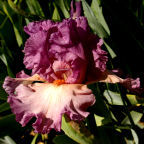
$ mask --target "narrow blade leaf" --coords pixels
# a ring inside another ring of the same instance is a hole
[[[95,16],[91,8],[87,3],[85,0],[82,0],[82,3],[84,11],[84,15],[87,17],[88,21],[89,24],[91,28],[94,32],[94,33],[98,35],[99,37],[104,38],[108,37],[108,34],[107,33],[101,24]]]
[[[86,129],[84,125],[80,126],[81,125],[73,121],[70,121],[66,116],[64,117],[63,115],[62,122],[62,129],[65,133],[65,134],[77,142],[81,144],[93,144],[95,143],[94,136]]]

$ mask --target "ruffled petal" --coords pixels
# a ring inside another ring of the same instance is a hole
[[[49,82],[53,82],[54,80],[63,78],[63,75],[65,75],[65,71],[60,70],[55,70],[54,66],[56,61],[63,62],[68,67],[67,72],[65,79],[67,83],[82,83],[84,80],[87,66],[91,67],[95,67],[101,71],[105,71],[106,67],[107,58],[106,54],[108,54],[100,48],[103,43],[103,41],[96,36],[90,33],[87,20],[85,17],[78,17],[75,19],[71,19],[73,18],[66,19],[61,22],[42,21],[33,23],[30,23],[26,28],[25,26],[25,31],[30,34],[30,38],[26,42],[24,51],[25,55],[24,59],[24,63],[27,69],[32,69],[32,75],[37,74],[44,78]],[[91,63],[95,63],[92,66]]]
[[[97,47],[93,49],[92,53],[93,51],[93,56],[95,64],[95,67],[101,70],[101,71],[105,71],[106,69],[106,64],[108,60],[108,57],[105,55],[107,55],[107,51],[106,53],[105,51],[101,49],[101,47],[103,44],[103,40],[101,39],[100,38],[98,44],[97,42]]]
[[[16,78],[26,78],[31,77],[29,75],[25,74],[25,72],[23,70],[21,71],[20,72],[16,74]]]
[[[24,31],[28,34],[31,35],[41,31],[48,31],[54,24],[54,22],[50,20],[45,20],[43,21],[32,22],[28,24],[28,25],[24,27]]]
[[[72,0],[71,5],[71,12],[70,13],[72,18],[75,18],[81,16],[81,1],[79,1],[75,2],[75,10],[73,5],[74,3]]]
[[[26,41],[24,51],[25,55],[24,59],[24,63],[27,69],[32,69],[32,75],[36,74],[36,73],[40,75],[42,77],[46,79],[50,82],[55,81],[53,80],[57,79],[57,78],[54,73],[52,68],[48,54],[47,44],[46,42],[47,36],[47,32],[41,31],[35,34],[31,35],[29,39]]]
[[[72,41],[71,37],[72,37],[74,36],[70,34],[75,32],[74,29],[74,21],[69,19],[70,20],[63,20],[63,22],[59,23],[57,23],[57,26],[55,32],[51,33],[49,40],[50,43],[55,43],[55,44],[67,46],[68,45],[72,45]]]
[[[54,83],[41,83],[45,81],[37,75],[33,75],[35,76],[25,79],[18,78],[14,79],[9,77],[5,79],[4,86],[3,86],[5,90],[9,93],[8,101],[14,114],[16,114],[16,120],[24,126],[29,122],[32,117],[36,117],[36,121],[33,125],[33,127],[37,133],[48,133],[51,129],[55,129],[56,131],[60,131],[61,127],[61,124],[62,116],[64,113],[68,115],[72,120],[81,120],[86,117],[87,117],[89,113],[85,111],[89,106],[93,105],[95,101],[95,96],[93,95],[91,90],[86,87],[88,86],[81,84],[64,84],[58,85]]]
[[[119,83],[121,84],[131,92],[135,93],[139,93],[139,95],[142,91],[142,88],[140,86],[140,80],[139,78],[135,79],[129,78],[123,79],[119,77],[112,72],[107,70],[107,71],[104,72],[103,77],[102,79],[102,76],[100,81],[102,82],[113,83]]]
[[[140,94],[144,91],[143,87],[142,89],[140,85],[140,80],[139,78],[135,79],[129,78],[124,79],[114,74],[112,71],[107,70],[103,72],[99,71],[95,71],[95,76],[94,74],[94,70],[89,76],[89,78],[87,83],[99,82],[112,83],[119,83],[129,90],[130,92]]]
[[[90,33],[90,29],[88,25],[88,22],[86,17],[81,16],[79,17],[78,17],[75,19],[77,27],[78,34],[80,39],[83,43],[86,43],[88,40]],[[89,48],[89,45],[88,46]]]
[[[134,93],[141,94],[142,93],[144,89],[142,88],[141,88],[140,84],[140,80],[138,77],[137,79],[127,78],[128,79],[124,79],[122,83],[124,87],[126,87],[129,91]]]
[[[25,65],[27,69],[32,69],[32,75],[36,73],[47,80],[47,81],[51,82],[57,79],[61,79],[65,73],[63,73],[64,71],[59,72],[53,69],[55,64],[55,61],[63,61],[70,68],[69,75],[67,75],[67,82],[70,83],[78,83],[83,81],[84,79],[84,74],[87,63],[85,57],[83,46],[81,42],[77,39],[78,33],[76,29],[77,29],[77,25],[74,19],[68,19],[67,20],[63,20],[63,22],[53,24],[51,28],[51,23],[48,30],[44,27],[42,28],[43,23],[47,24],[46,23],[46,21],[33,23],[29,24],[27,28],[31,34],[30,38],[26,41],[24,52],[25,53],[24,62]],[[34,27],[35,32],[31,32],[31,27]],[[78,64],[82,64],[79,67]],[[37,28],[41,28],[42,29],[40,30]]]
[[[36,74],[31,77],[27,75],[26,74],[27,78],[25,77],[24,72],[21,73],[24,73],[20,76],[24,75],[24,77],[22,78],[12,78],[8,76],[5,78],[3,85],[3,87],[8,94],[11,95],[12,93],[12,96],[15,92],[16,87],[21,84],[25,84],[24,85],[33,83],[33,81],[40,81],[45,82],[45,79],[41,78],[38,74]]]
[[[41,64],[42,65],[49,65],[47,56],[46,43],[47,33],[45,32],[39,32],[35,34],[34,34],[26,41],[24,51],[25,55],[24,59],[24,63],[27,69],[33,69],[39,65]]]

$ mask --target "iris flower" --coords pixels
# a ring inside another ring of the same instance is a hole
[[[99,38],[95,35],[91,33],[88,24],[86,17],[80,16],[80,4],[78,1],[76,4],[76,10],[75,12],[72,6],[72,12],[73,18],[65,19],[61,22],[54,22],[50,20],[47,20],[29,23],[28,26],[24,26],[24,31],[30,36],[25,44],[24,53],[24,63],[26,68],[32,71],[31,76],[26,75],[23,70],[17,74],[16,78],[6,77],[4,82],[3,87],[8,94],[8,103],[9,103],[13,113],[16,115],[16,120],[24,127],[34,116],[37,120],[33,123],[33,127],[37,133],[49,133],[51,129],[55,129],[57,131],[61,131],[61,125],[62,115],[65,114],[72,120],[81,120],[87,117],[89,113],[86,111],[88,107],[93,105],[95,102],[95,97],[90,89],[83,83],[88,83],[91,81],[96,81],[116,83],[119,82],[127,85],[130,89],[131,87],[135,88],[139,87],[139,81],[138,79],[135,81],[131,79],[124,80],[118,77],[106,69],[106,63],[108,59],[105,51],[101,49],[102,43],[103,45],[103,40]]]

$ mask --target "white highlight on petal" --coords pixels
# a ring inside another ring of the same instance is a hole
[[[33,75],[35,76],[25,79],[15,78],[17,79],[9,78],[9,80],[6,84],[5,87],[7,87],[12,84],[16,85],[12,91],[16,92],[12,94],[9,97],[9,102],[12,110],[16,115],[16,120],[22,124],[22,126],[25,126],[28,121],[34,116],[35,116],[37,120],[36,121],[33,125],[35,132],[44,133],[48,133],[53,127],[56,131],[60,131],[61,127],[62,114],[66,113],[72,120],[81,120],[86,117],[87,117],[89,113],[85,111],[87,108],[95,103],[95,96],[93,95],[91,90],[86,87],[88,86],[81,84],[63,84],[51,83],[47,83],[37,75]],[[34,83],[31,81],[33,80],[37,81]],[[41,82],[45,82],[46,83],[39,83]]]

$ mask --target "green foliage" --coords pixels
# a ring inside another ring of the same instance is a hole
[[[36,134],[33,139],[31,143],[31,144],[35,144],[38,136],[38,134]]]
[[[15,120],[15,116],[11,113],[9,105],[7,102],[7,95],[2,87],[4,79],[7,75],[15,77],[16,73],[25,68],[22,63],[23,57],[22,51],[24,48],[24,44],[27,37],[22,28],[31,21],[47,19],[51,19],[55,21],[59,21],[70,17],[70,6],[71,0],[51,0],[47,1],[33,0],[14,0],[16,1],[8,0],[1,0],[0,3],[0,143],[5,144],[13,144],[18,143],[23,144],[25,139],[30,139],[30,144],[36,144],[42,140],[45,144],[49,143],[62,144],[96,144],[94,143],[103,144],[139,144],[143,143],[144,123],[144,99],[143,95],[137,95],[129,93],[127,90],[115,84],[111,84],[98,83],[89,85],[96,97],[96,102],[94,106],[88,109],[90,115],[82,123],[70,121],[67,117],[63,116],[62,125],[62,132],[56,134],[52,132],[46,136],[49,138],[42,138],[37,134],[34,136],[30,136],[31,128],[31,123],[26,128],[22,128]],[[144,0],[138,1],[127,0],[123,2],[119,0],[82,0],[82,5],[83,13],[87,18],[91,31],[104,40],[104,47],[107,51],[109,55],[108,69],[115,68],[120,68],[127,74],[136,77],[139,72],[142,73],[144,49],[144,43],[143,39],[144,35]]]
[[[68,117],[67,119],[66,115],[64,118],[63,116],[62,123],[62,129],[65,133],[67,135],[74,140],[79,143],[86,144],[93,144],[95,143],[94,136],[89,132],[84,125],[85,124],[80,123],[82,124],[72,121],[70,121]]]
[[[56,5],[54,4],[56,3],[53,3],[54,7],[53,15],[52,16],[52,20],[60,21],[61,19],[59,13],[59,12]]]
[[[135,124],[137,124],[140,120],[141,119],[143,114],[135,111],[131,111],[130,114]],[[121,123],[121,124],[126,125],[130,125],[131,124],[129,119],[127,115],[122,122]]]
[[[108,37],[108,34],[102,25],[99,21],[98,17],[95,16],[92,10],[85,0],[82,0],[83,7],[85,16],[87,17],[88,21],[90,26],[94,32],[96,34],[100,37],[103,38]]]
[[[58,4],[58,6],[61,10],[65,18],[69,18],[70,16],[70,15],[67,8],[65,4],[68,4],[66,3],[68,2],[65,3],[64,0],[56,0],[55,2],[57,6]]]
[[[117,93],[107,90],[105,90],[104,95],[108,101],[109,104],[116,105],[123,105],[123,102],[121,98],[121,95]]]
[[[0,139],[1,144],[17,144],[13,141],[15,140],[12,140],[9,136],[5,136],[4,139]]]
[[[0,104],[0,113],[5,111],[9,110],[9,105],[6,101],[5,103]]]
[[[14,22],[13,15],[12,17],[13,12],[8,4],[9,3],[3,2],[3,5],[2,3],[4,13],[5,13],[11,22],[12,23],[16,38],[18,45],[19,46],[21,46],[23,42],[22,38],[20,34],[18,23]]]
[[[32,1],[26,0],[26,2],[30,12],[33,14],[38,15],[42,17],[44,17],[44,14],[40,5],[38,1],[36,0],[30,0]]]
[[[91,9],[92,9],[95,16],[99,22],[100,24],[101,22],[101,24],[107,33],[109,35],[110,35],[110,31],[105,20],[102,12],[102,8],[100,2],[100,0],[93,0],[91,4]]]

